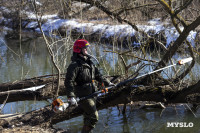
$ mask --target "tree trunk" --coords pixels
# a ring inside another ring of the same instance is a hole
[[[37,77],[20,81],[13,83],[6,83],[0,84],[0,104],[2,104],[3,103],[5,99],[7,99],[6,103],[13,102],[27,100],[46,100],[50,98],[54,98],[52,97],[55,96],[57,90],[56,85],[57,78],[52,75],[47,75],[45,76]],[[66,95],[66,89],[64,85],[64,78],[61,78],[59,94],[59,96]],[[34,87],[40,86],[41,85],[45,85],[45,86],[41,88],[36,90],[33,88],[32,90],[30,89],[24,89],[22,88]],[[114,77],[107,77],[114,81],[115,80],[116,80],[120,77],[118,76]],[[8,100],[7,98],[8,95]],[[62,75],[64,75],[63,73]]]
[[[31,87],[36,86],[43,85],[50,82],[56,83],[56,75],[45,75],[43,76],[36,77],[29,79],[24,79],[26,80],[12,82],[4,83],[0,84],[0,92],[12,90],[17,90]],[[66,74],[62,74],[63,77]]]
[[[1,96],[0,103],[3,103],[4,101],[7,97],[8,95],[7,103],[10,102],[20,101],[27,100],[45,100],[49,98],[52,98],[53,96],[56,92],[56,84],[51,82],[47,84],[43,87],[34,91],[34,90],[27,89],[19,90],[12,90],[8,91],[0,92],[0,98]],[[65,95],[66,93],[65,94],[64,80],[62,80],[60,88],[59,95]],[[41,83],[46,83],[47,81],[43,82]],[[32,83],[28,82],[31,83],[28,85],[27,83],[28,86]]]
[[[200,82],[199,80],[196,84],[186,87],[185,87],[180,90],[175,90],[168,85],[157,87],[143,86],[137,87],[123,86],[113,90],[104,96],[98,97],[97,102],[97,109],[99,110],[118,105],[119,104],[129,103],[131,101],[152,101],[168,103],[188,103],[189,96],[195,94],[200,93],[199,86],[200,88]],[[8,121],[9,125],[28,125],[35,126],[40,125],[49,126],[56,123],[76,117],[80,115],[82,115],[82,111],[79,106],[77,107],[70,106],[65,112],[56,114],[52,110],[50,105],[43,108],[23,114],[10,120],[4,119],[4,120]],[[200,101],[191,101],[194,103],[198,103]]]

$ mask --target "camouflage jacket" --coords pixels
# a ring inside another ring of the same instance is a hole
[[[89,57],[86,61],[85,59],[80,57],[75,57],[73,55],[71,59],[72,61],[67,70],[65,81],[65,85],[67,92],[67,96],[70,97],[83,97],[93,93],[97,90],[95,83],[92,83],[92,80],[96,80],[100,82],[104,82],[105,85],[109,85],[110,81],[106,80],[108,79],[103,78],[99,71],[95,66]]]

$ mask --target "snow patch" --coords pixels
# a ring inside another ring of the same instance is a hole
[[[77,21],[79,20],[72,19],[74,20],[59,19],[56,15],[52,15],[53,16],[45,16],[42,18],[50,18],[46,23],[42,25],[42,29],[46,32],[52,32],[52,31],[57,29],[60,27],[68,27],[68,31],[76,29],[77,32],[84,33],[90,31],[90,33],[95,33],[97,32],[102,34],[102,37],[108,38],[110,37],[114,37],[116,36],[121,38],[124,37],[131,36],[135,36],[136,31],[130,26],[128,25],[113,25],[103,24],[83,23]],[[159,18],[151,20],[147,23],[150,25],[137,25],[139,29],[141,29],[145,31],[147,33],[151,35],[160,34],[158,33],[164,32],[166,37],[166,45],[167,47],[174,41],[178,38],[179,34],[174,27],[170,27],[166,28],[165,25],[165,23],[162,23]],[[193,46],[195,45],[194,38],[196,37],[197,33],[193,31],[194,32],[191,32],[187,39],[191,42]],[[28,27],[36,27],[37,24],[32,22],[32,23],[29,24]],[[136,46],[141,45],[137,43],[139,42],[134,42],[133,44],[138,45]],[[36,30],[36,31],[40,32],[38,27]],[[183,29],[181,26],[181,30],[183,30]]]
[[[72,30],[76,30],[76,32],[90,34],[94,33],[101,34],[101,37],[104,38],[116,37],[120,39],[124,37],[132,37],[136,35],[136,31],[130,26],[121,24],[121,25],[98,24],[92,23],[83,23],[78,20],[74,19],[70,20],[64,19],[59,18],[57,14],[52,14],[54,15],[45,15],[40,18],[43,20],[47,20],[42,26],[43,31],[49,34],[54,30],[58,30],[61,27],[65,27],[68,33],[72,32],[70,31]],[[161,33],[161,32],[165,34],[166,40],[166,45],[167,47],[178,38],[179,34],[174,27],[170,27],[166,22],[162,22],[160,18],[156,18],[149,21],[148,20],[148,25],[137,25],[138,28],[144,31],[150,35],[151,36],[153,36]],[[38,24],[36,20],[36,15],[33,13],[24,11],[30,19],[33,19],[33,21],[29,23],[26,27],[28,29],[35,29],[35,31],[40,32],[40,29],[38,28]],[[187,38],[189,42],[191,42],[193,46],[195,46],[195,42],[194,40],[197,35],[197,32],[193,31],[191,31]],[[6,25],[11,25],[12,21],[11,19],[7,19],[2,17],[0,20],[0,24],[2,22]],[[6,8],[4,7],[0,7],[8,12],[11,12]],[[137,42],[132,43],[137,46],[141,44]],[[138,36],[137,39],[141,39],[143,37]],[[81,3],[75,3],[78,5]],[[180,29],[183,30],[183,27]]]
[[[64,21],[65,23],[65,20],[61,19],[49,19],[46,23],[42,25],[42,27],[43,31],[48,32],[52,32],[52,31],[57,29],[61,26]],[[40,32],[40,29],[38,28],[37,27],[36,31]]]
[[[161,23],[160,18],[156,18],[154,19],[153,19],[149,21],[148,20],[148,24],[153,25],[160,25]]]
[[[190,45],[195,46],[195,39],[197,36],[197,32],[193,31],[191,31],[187,38],[187,40],[192,44]]]
[[[35,29],[38,25],[38,23],[36,22],[30,22],[26,27],[26,28],[31,29]]]
[[[36,5],[37,5],[41,6],[42,4],[38,1],[36,1]]]
[[[1,10],[5,12],[10,13],[11,12],[8,8],[1,6],[0,5],[0,10]]]
[[[41,19],[45,20],[43,19],[54,19],[58,18],[58,15],[57,14],[54,14],[50,15],[43,15],[41,18]],[[36,20],[37,19],[36,14],[35,14],[31,12],[26,12],[26,16],[27,15],[29,19],[35,19]],[[40,17],[39,15],[38,17],[39,19]]]

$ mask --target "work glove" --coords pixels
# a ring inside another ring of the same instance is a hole
[[[78,106],[77,100],[73,97],[72,97],[68,99],[68,101],[71,105]]]
[[[116,86],[114,83],[110,82],[109,85],[110,86]]]

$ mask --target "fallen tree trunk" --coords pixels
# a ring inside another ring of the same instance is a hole
[[[46,100],[53,97],[53,93],[54,95],[56,91],[56,84],[54,83],[49,83],[47,84],[43,87],[39,89],[35,90],[33,89],[35,88],[31,89],[14,90],[7,91],[1,92],[0,93],[0,98],[1,96],[0,103],[3,103],[6,98],[7,98],[7,103],[12,102],[28,100]],[[66,95],[66,93],[64,85],[64,80],[62,80],[60,88],[59,95]],[[6,97],[8,96],[8,98]]]
[[[54,96],[55,96],[57,90],[56,89],[56,83],[58,83],[53,81],[56,81],[56,77],[49,77],[49,75],[46,76],[38,77],[26,80],[20,81],[19,82],[14,84],[10,83],[8,83],[0,84],[0,87],[4,86],[11,86],[13,90],[4,91],[0,91],[0,104],[2,104],[3,103],[5,99],[7,99],[6,103],[12,102],[28,100],[46,100],[51,98]],[[62,78],[60,82],[60,86],[59,95],[60,96],[66,95],[66,89],[64,85],[64,78]],[[39,85],[46,85],[41,88],[37,89],[34,89],[34,85],[36,87]],[[106,77],[109,78],[112,80],[118,80],[116,79],[120,77],[118,76],[114,77]],[[25,86],[28,87],[32,87],[32,89],[20,89],[20,87],[24,88]],[[16,87],[18,89],[13,89]],[[1,88],[2,90],[6,88]],[[24,82],[29,81],[26,83]]]
[[[156,87],[145,86],[135,87],[121,87],[117,89],[112,91],[106,95],[101,97],[98,97],[97,102],[97,109],[99,110],[103,109],[120,104],[128,103],[131,101],[152,101],[168,103],[188,103],[189,98],[190,100],[190,95],[196,94],[200,94],[200,90],[198,89],[200,86],[200,82],[199,80],[196,84],[186,87],[185,87],[180,90],[176,90],[171,87],[168,85]],[[11,125],[30,125],[35,126],[40,125],[49,126],[56,123],[76,117],[80,115],[82,115],[82,111],[79,106],[77,107],[69,107],[66,111],[62,113],[56,114],[51,110],[51,106],[47,106],[38,110],[32,111],[24,114],[23,113],[21,117],[14,118],[8,122],[10,126]],[[200,101],[191,101],[197,103]]]
[[[6,83],[0,84],[0,95],[1,99],[0,100],[0,104],[1,104],[7,99],[6,101],[7,103],[12,102],[30,100],[38,100],[38,101],[42,100],[46,100],[54,97],[55,95],[57,90],[56,89],[56,84],[57,84],[56,80],[57,78],[53,76],[56,76],[57,75],[44,75],[46,76],[42,76],[24,80],[13,83]],[[60,84],[59,96],[61,96],[66,95],[66,89],[64,85],[64,78],[62,78]],[[108,78],[112,81],[119,80],[117,79],[121,77],[119,76],[113,76],[115,77],[106,76],[106,78]],[[39,85],[46,85],[38,89],[35,89],[33,88],[38,86]],[[24,89],[22,88],[32,87],[33,89]],[[64,75],[63,73],[62,75]]]
[[[29,79],[24,79],[26,80],[12,82],[4,83],[0,84],[0,92],[2,92],[12,90],[17,90],[27,88],[34,86],[44,85],[45,84],[51,82],[56,83],[56,76],[58,75],[46,75],[42,76],[36,77]],[[66,74],[62,74],[63,77]]]

